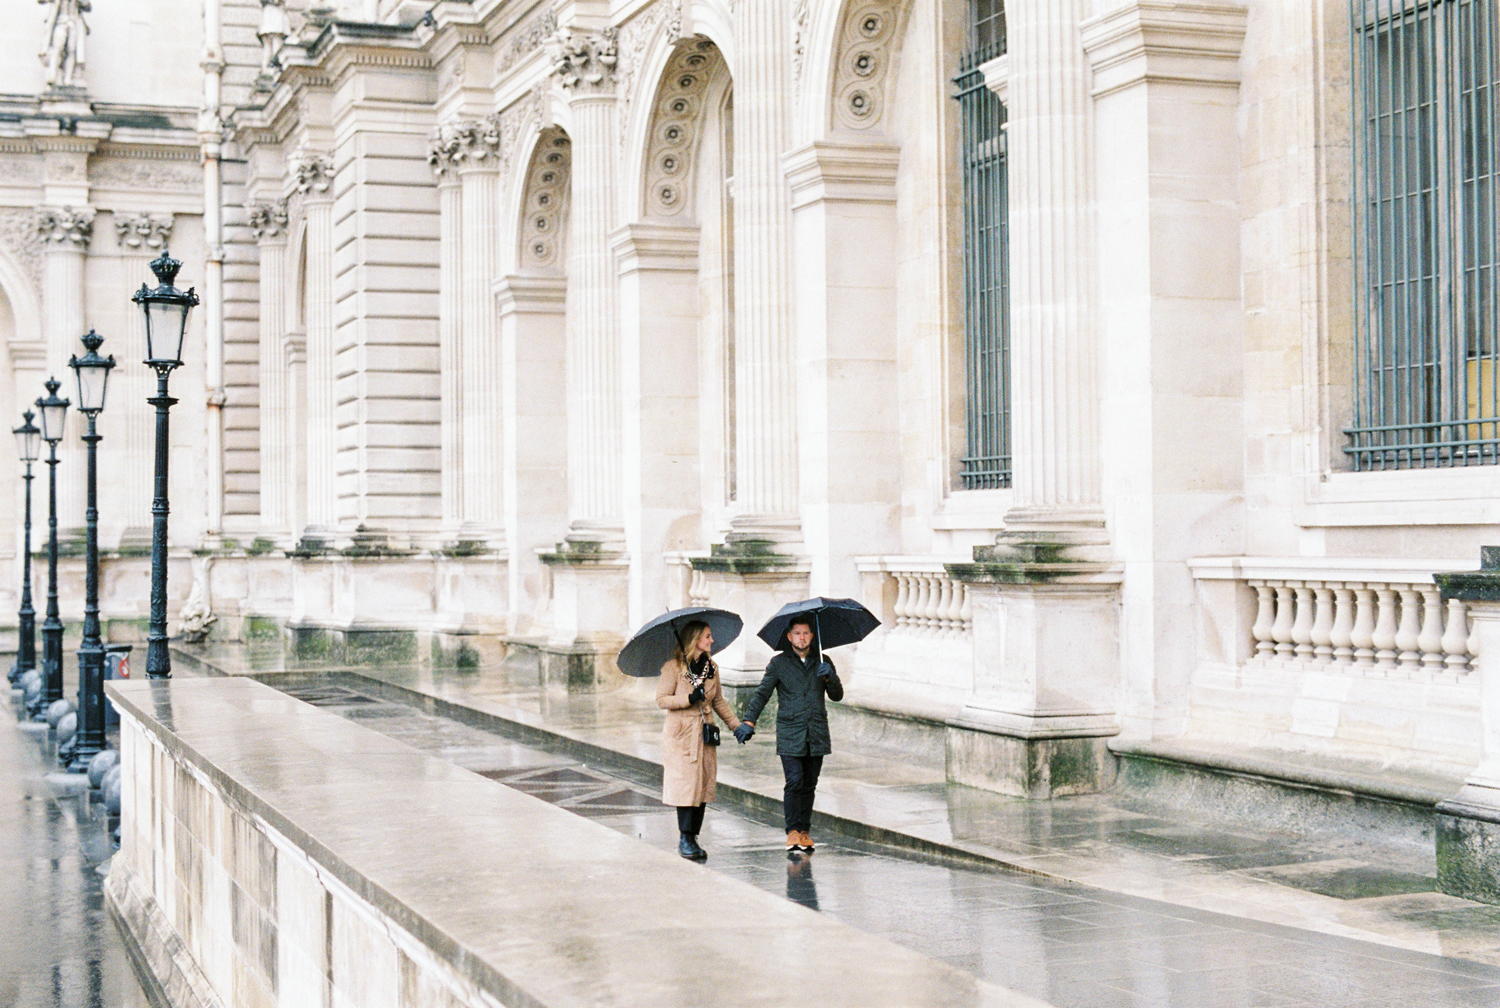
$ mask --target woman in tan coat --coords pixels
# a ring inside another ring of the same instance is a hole
[[[705,742],[705,726],[712,725],[715,711],[732,732],[741,724],[724,698],[716,664],[711,657],[714,636],[705,622],[693,621],[686,624],[678,633],[678,654],[662,666],[657,691],[657,705],[667,711],[663,734],[663,803],[677,807],[680,834],[679,853],[685,858],[702,861],[708,856],[697,842],[703,819],[705,805],[716,797],[717,749]]]

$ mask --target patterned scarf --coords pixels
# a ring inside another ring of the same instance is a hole
[[[699,655],[689,666],[686,677],[693,689],[703,686],[706,681],[714,676],[716,667],[708,654],[704,653]]]

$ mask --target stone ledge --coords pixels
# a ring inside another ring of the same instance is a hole
[[[112,682],[108,692],[125,715],[164,748],[171,759],[200,772],[238,813],[269,828],[478,989],[508,1005],[555,1008],[602,1004],[688,1003],[756,1008],[783,1004],[787,987],[819,1006],[860,1008],[873,1002],[909,1005],[1040,1008],[1042,1002],[989,985],[965,973],[649,847],[534,798],[480,777],[246,678]],[[775,973],[779,984],[714,991],[678,965],[710,955],[727,976]],[[358,796],[379,768],[379,795]],[[376,805],[388,811],[377,823],[367,819]],[[567,930],[545,925],[570,920]],[[408,852],[424,850],[420,864]]]

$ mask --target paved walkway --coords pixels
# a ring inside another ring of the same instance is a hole
[[[819,827],[920,851],[965,856],[1119,894],[1411,951],[1500,966],[1500,909],[1435,893],[1432,850],[1381,846],[1362,840],[1320,840],[1315,846],[1295,836],[1216,823],[1208,815],[1194,818],[1113,794],[1034,803],[945,783],[943,769],[882,746],[835,737],[835,755],[826,762],[818,797]],[[500,723],[564,747],[583,760],[593,755],[649,770],[659,761],[660,713],[654,706],[653,681],[643,681],[614,692],[581,695],[541,689],[499,667],[460,670],[413,666],[358,667],[349,672],[401,691],[397,696],[426,698],[431,709],[477,724]],[[728,795],[765,813],[780,808],[781,775],[767,731],[746,746],[726,745],[721,751],[720,780]],[[226,672],[271,672],[288,669],[278,652],[216,645],[202,658]]]
[[[86,796],[78,797],[54,774],[45,728],[19,724],[9,727],[0,724],[0,1004],[12,1008],[148,1008],[149,1003],[135,981],[120,937],[104,908],[99,867],[112,853],[97,804],[91,809]]]
[[[827,832],[815,855],[787,857],[775,818],[720,801],[707,814],[702,840],[710,853],[706,867],[1062,1008],[1385,1008],[1392,1005],[1473,1008],[1500,1004],[1500,969],[1130,897],[1027,873],[940,860]],[[390,692],[368,678],[335,675],[277,676],[270,681],[292,695],[661,849],[676,846],[675,817],[639,765],[616,767],[572,757],[567,744],[519,743],[497,724],[485,729],[389,699]],[[740,985],[775,983],[774,976],[732,978]]]

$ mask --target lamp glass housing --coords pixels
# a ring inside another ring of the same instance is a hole
[[[13,433],[16,439],[17,449],[19,459],[24,462],[36,462],[40,456],[41,432],[32,422],[34,416],[33,412],[28,411],[23,414],[24,424],[20,427],[13,429]]]
[[[41,418],[42,439],[49,442],[59,441],[63,438],[67,411],[70,401],[56,396],[57,383],[52,380],[48,382],[50,394],[45,400],[39,398],[36,402]]]
[[[182,359],[182,348],[190,310],[200,302],[193,288],[183,292],[173,285],[182,263],[171,258],[165,248],[161,256],[149,264],[160,284],[153,290],[144,284],[132,298],[144,310],[146,326],[147,363],[154,366],[173,367],[180,366]]]
[[[68,365],[75,371],[78,393],[78,408],[85,413],[97,413],[104,408],[109,374],[115,363],[113,356],[103,358],[96,352],[103,341],[92,329],[82,340],[88,352],[81,358],[73,356]]]

